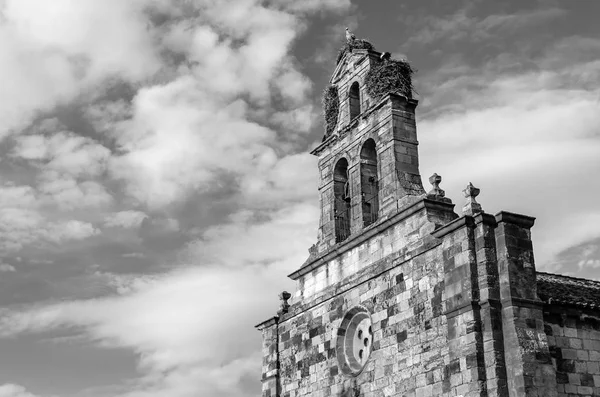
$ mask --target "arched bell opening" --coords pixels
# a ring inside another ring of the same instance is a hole
[[[378,164],[375,140],[369,138],[363,145],[360,154],[361,197],[363,224],[364,228],[377,221],[379,208],[379,197]]]
[[[334,222],[336,242],[340,242],[348,238],[350,234],[350,212],[351,204],[350,187],[348,173],[348,162],[344,157],[336,163],[334,170]]]
[[[349,92],[349,108],[350,120],[352,120],[360,115],[361,111],[360,88],[358,82],[354,82],[351,86]]]

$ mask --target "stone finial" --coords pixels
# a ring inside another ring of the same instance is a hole
[[[464,215],[468,215],[473,216],[479,213],[483,212],[481,205],[477,203],[476,198],[480,193],[480,189],[473,186],[474,185],[470,182],[463,191],[466,201],[465,205],[463,207],[462,211]]]
[[[308,250],[309,254],[309,256],[306,260],[302,265],[302,267],[306,266],[307,265],[317,258],[318,254],[317,244],[313,244]]]
[[[284,314],[288,312],[290,306],[288,302],[289,298],[290,300],[291,295],[288,291],[284,291],[279,294],[279,298],[281,302],[280,307],[280,311],[279,309],[278,314]]]
[[[439,185],[442,181],[442,177],[436,173],[434,173],[429,179],[430,184],[434,187],[427,193],[428,198],[436,199],[445,197],[445,191],[440,188]]]

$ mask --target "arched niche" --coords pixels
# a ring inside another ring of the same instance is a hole
[[[350,210],[351,206],[350,187],[348,173],[348,162],[345,158],[341,158],[336,164],[334,170],[334,203],[333,207],[336,242],[340,242],[348,238],[350,234]]]
[[[351,86],[349,92],[349,110],[350,120],[352,120],[360,115],[361,111],[360,88],[358,82],[354,82]]]
[[[377,221],[379,208],[379,193],[378,162],[377,158],[376,145],[374,140],[370,138],[366,140],[361,149],[360,156],[360,176],[361,196],[362,208],[363,226],[365,227]]]

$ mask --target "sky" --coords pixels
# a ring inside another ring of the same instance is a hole
[[[324,132],[320,96],[334,70],[345,27],[395,58],[406,58],[415,69],[420,166],[426,190],[428,177],[435,172],[443,176],[441,186],[460,212],[465,199],[460,191],[470,182],[482,190],[478,200],[486,213],[509,211],[537,217],[532,233],[537,270],[600,279],[600,25],[598,0],[565,1],[291,0],[0,0],[0,294],[0,397],[244,397],[260,395],[261,335],[253,326],[276,314],[279,291],[296,289],[287,275],[301,266],[317,236],[318,206],[316,158],[307,153],[320,142]]]

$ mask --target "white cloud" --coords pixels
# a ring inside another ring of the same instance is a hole
[[[256,171],[245,176],[241,183],[241,191],[247,204],[257,208],[280,208],[295,202],[310,202],[316,204],[318,200],[318,193],[317,189],[318,177],[317,158],[307,153],[299,153],[278,159],[273,155],[265,154],[265,158],[258,162]]]
[[[0,272],[16,272],[16,270],[14,266],[4,263],[0,263]]]
[[[314,239],[315,233],[310,226],[316,223],[317,212],[315,208],[298,205],[273,213],[265,220],[257,223],[255,217],[247,212],[233,216],[229,224],[212,228],[188,249],[189,260],[204,265],[183,267],[161,276],[136,278],[112,275],[109,279],[121,296],[83,301],[65,302],[12,312],[5,310],[0,321],[0,334],[11,335],[73,326],[83,330],[87,337],[101,346],[130,348],[140,356],[140,368],[146,375],[128,396],[158,396],[167,394],[174,397],[197,395],[203,391],[210,392],[214,395],[245,396],[257,391],[240,390],[239,379],[245,374],[257,379],[260,359],[260,334],[252,326],[275,313],[278,303],[277,294],[283,289],[293,287],[292,281],[285,283],[286,275],[297,268],[307,257],[307,248]]]
[[[582,260],[578,262],[578,266],[581,271],[584,268],[590,268],[595,269],[600,268],[600,259],[589,259],[585,260]]]
[[[123,154],[114,159],[111,166],[113,176],[126,181],[130,195],[156,209],[184,199],[192,192],[217,188],[223,175],[232,176],[239,180],[261,173],[265,159],[274,163],[278,160],[271,149],[279,135],[268,127],[270,123],[306,131],[312,123],[310,118],[316,116],[307,101],[312,86],[288,54],[293,40],[304,27],[299,15],[287,13],[287,5],[281,4],[279,9],[268,8],[258,1],[242,1],[235,7],[222,2],[201,5],[203,23],[191,24],[187,21],[170,25],[162,43],[187,56],[192,62],[189,67],[180,68],[178,77],[166,83],[139,90],[133,102],[130,120],[117,122],[115,136]],[[321,7],[344,7],[345,2],[331,1]],[[306,5],[305,11],[313,8]]]
[[[274,133],[261,125],[245,120],[245,103],[239,102],[221,106],[200,90],[193,78],[185,77],[163,86],[141,90],[135,100],[133,120],[123,123],[118,141],[126,154],[113,160],[112,167],[113,175],[128,182],[127,188],[133,196],[153,207],[159,207],[184,198],[186,194],[196,189],[207,188],[219,172],[243,173],[252,170],[255,156],[266,150],[265,141],[270,137],[274,137]]]
[[[39,163],[43,170],[55,172],[72,176],[96,176],[104,171],[110,152],[107,148],[89,138],[79,136],[71,132],[60,131],[51,136],[33,135],[20,136],[16,138],[16,145],[11,156]]]
[[[37,199],[35,190],[30,186],[16,186],[13,184],[5,184],[0,187],[0,207],[5,208],[9,207],[26,208],[32,208],[37,206]]]
[[[126,1],[110,0],[100,3],[89,0],[60,0],[49,3],[37,0],[5,0],[3,4],[0,28],[0,69],[7,78],[0,93],[0,119],[4,120],[0,136],[25,124],[38,110],[49,110],[57,104],[69,101],[86,89],[95,87],[109,77],[116,75],[129,81],[140,81],[157,71],[161,64],[154,46],[154,31],[149,31],[144,9],[154,1]]]
[[[4,384],[0,386],[0,397],[36,397],[35,395],[30,393],[23,387],[19,385],[11,384]]]
[[[137,228],[147,216],[146,214],[140,211],[130,210],[122,211],[108,215],[105,219],[104,226],[108,227]]]
[[[420,45],[436,43],[449,40],[454,41],[470,42],[491,41],[498,38],[505,38],[511,35],[561,17],[566,15],[566,11],[559,8],[553,8],[549,7],[511,14],[496,14],[488,15],[484,18],[480,18],[474,10],[478,6],[474,3],[469,3],[466,7],[459,10],[453,14],[440,16],[430,15],[424,18],[413,18],[407,16],[404,22],[410,26],[414,26],[415,31],[408,39],[405,45]]]
[[[44,173],[43,180],[38,186],[41,202],[47,204],[55,206],[62,210],[71,210],[79,208],[84,208],[105,207],[109,205],[113,202],[113,198],[106,190],[104,186],[97,182],[89,181],[78,182],[74,179],[70,178],[65,178],[53,173]]]
[[[100,233],[91,223],[74,220],[50,221],[38,212],[34,210],[14,208],[1,208],[0,213],[0,251],[5,252],[13,252],[31,244],[38,242],[49,242],[57,244],[74,240],[81,240]]]
[[[231,223],[210,227],[198,241],[190,245],[189,249],[192,254],[192,258],[200,258],[203,262],[216,263],[224,265],[238,267],[248,264],[259,263],[282,262],[295,253],[307,253],[307,249],[313,244],[316,237],[316,229],[312,230],[318,222],[318,208],[313,205],[302,204],[294,205],[290,201],[288,206],[278,211],[269,211],[270,222],[260,222],[258,217],[266,215],[246,210],[231,215]],[[298,266],[307,258],[302,258]]]
[[[94,227],[91,223],[74,220],[69,220],[69,221],[51,224],[50,225],[45,233],[45,238],[50,241],[57,243],[73,240],[82,240],[100,233],[100,231]]]

